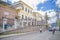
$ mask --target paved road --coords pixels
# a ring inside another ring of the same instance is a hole
[[[47,31],[40,33],[38,32],[32,33],[21,35],[9,37],[0,39],[1,40],[60,40],[60,32],[56,32],[54,35],[50,32],[48,31]]]

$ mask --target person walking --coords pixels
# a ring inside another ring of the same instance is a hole
[[[42,29],[40,27],[40,33],[42,33]]]
[[[55,26],[52,30],[52,34],[55,34]]]

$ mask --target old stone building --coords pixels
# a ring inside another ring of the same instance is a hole
[[[34,19],[35,20],[33,16],[33,12],[31,11],[34,9],[22,1],[19,1],[13,4],[14,8],[16,8],[16,9],[18,13],[19,18],[18,21],[18,25],[16,26],[22,27],[26,27],[24,26],[28,27],[26,26],[32,26],[33,24]]]
[[[31,31],[38,31],[40,28],[41,25],[44,28],[45,25],[45,20],[42,18],[43,17],[39,12],[33,12],[33,8],[29,6],[29,5],[22,1],[18,1],[18,2],[16,2],[11,5],[11,4],[8,4],[6,2],[0,3],[0,32],[2,28],[2,30],[5,31],[5,29],[8,31],[9,30],[9,34],[10,32],[13,33],[14,32],[15,33],[15,32],[31,32]],[[4,25],[7,24],[7,25]],[[5,27],[6,26],[6,27]],[[11,30],[12,29],[12,30]],[[10,30],[11,30],[11,31]]]
[[[6,2],[0,1],[0,32],[2,28],[2,30],[8,29],[8,28],[13,26],[14,24],[15,17],[17,16],[17,13],[15,9],[11,7],[11,4],[7,4]],[[5,23],[7,26],[8,27],[5,27]]]

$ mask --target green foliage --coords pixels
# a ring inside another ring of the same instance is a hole
[[[46,12],[45,16],[46,20],[49,20],[50,16],[49,18]]]
[[[47,14],[46,12],[45,16],[46,22],[46,28],[48,28],[48,20],[50,19]]]
[[[60,19],[58,19],[57,22],[57,26],[60,26]]]

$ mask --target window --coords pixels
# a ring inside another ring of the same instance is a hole
[[[31,24],[31,22],[28,22],[28,26],[32,25]]]
[[[24,19],[24,15],[22,15],[22,19]]]
[[[27,8],[25,8],[25,11],[27,11]]]
[[[23,22],[23,25],[26,26],[27,26],[27,22]]]
[[[29,10],[28,8],[28,12],[29,14]]]
[[[27,20],[27,16],[25,16],[26,21]]]
[[[22,7],[22,10],[24,10],[24,6],[20,6]]]
[[[33,27],[33,23],[32,21],[32,25]]]

